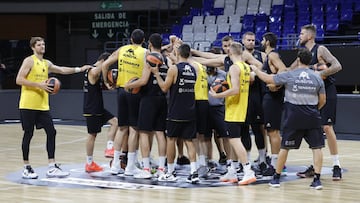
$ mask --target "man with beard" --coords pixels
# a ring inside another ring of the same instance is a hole
[[[322,119],[323,131],[325,132],[329,148],[333,161],[333,180],[341,180],[342,176],[340,163],[339,159],[337,142],[336,135],[333,128],[335,124],[336,120],[336,113],[337,95],[335,84],[335,79],[333,75],[342,69],[340,62],[336,59],[326,47],[315,43],[316,31],[316,27],[313,25],[304,25],[301,30],[299,38],[301,45],[305,47],[312,52],[313,57],[310,65],[314,65],[315,69],[321,75],[324,80],[326,92],[326,102],[325,106],[321,110],[321,115]],[[314,169],[311,165],[307,170],[297,173],[298,176],[303,177],[312,177],[314,174]],[[329,66],[323,70],[319,71],[320,64],[325,64]],[[290,67],[297,67],[297,62],[296,60]]]

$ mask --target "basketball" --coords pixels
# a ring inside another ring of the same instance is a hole
[[[146,56],[146,60],[148,64],[152,67],[155,67],[163,64],[163,58],[161,54],[156,52],[153,52],[151,53]]]
[[[132,94],[136,94],[140,92],[141,88],[142,87],[138,87],[136,88],[131,88],[127,89],[128,92]],[[131,79],[130,79],[128,83],[131,83],[139,79],[140,78],[135,77]]]
[[[58,93],[61,87],[61,83],[58,79],[54,77],[50,77],[50,79],[49,77],[47,81],[46,79],[46,83],[53,88],[53,91],[49,92],[49,93],[53,95]]]
[[[118,69],[110,69],[108,72],[107,77],[109,84],[113,84],[116,83],[118,74]]]
[[[226,80],[220,80],[219,79],[215,80],[212,84],[211,87],[216,93],[220,93],[225,91],[229,89],[229,85]]]

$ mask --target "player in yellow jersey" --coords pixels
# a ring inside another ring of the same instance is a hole
[[[128,136],[128,158],[127,165],[125,169],[125,175],[131,176],[142,171],[135,166],[136,155],[136,151],[138,143],[138,136],[137,127],[140,99],[140,94],[132,94],[126,91],[124,87],[127,82],[134,77],[141,78],[146,56],[147,50],[141,46],[145,39],[144,32],[140,29],[135,29],[131,35],[131,44],[127,45],[121,47],[111,54],[111,56],[102,64],[102,69],[104,84],[109,88],[111,88],[107,80],[107,73],[111,65],[118,62],[118,76],[116,85],[118,94],[117,98],[118,100],[118,122],[119,130],[115,137],[114,144],[114,159],[111,168],[111,173],[115,175],[121,173],[120,162],[119,158],[121,154],[121,148],[124,136]]]
[[[234,41],[230,46],[229,52],[228,54],[233,63],[230,67],[227,77],[227,81],[229,84],[229,89],[221,93],[217,93],[211,88],[209,94],[215,98],[221,98],[225,97],[225,120],[228,126],[229,142],[236,156],[243,165],[244,172],[244,176],[241,181],[238,182],[241,185],[246,185],[256,181],[255,172],[251,170],[251,166],[247,158],[247,153],[240,139],[244,129],[245,129],[245,122],[247,110],[250,80],[250,68],[243,60],[241,56],[242,54],[242,45]],[[220,181],[229,182],[237,182],[238,180],[235,165],[232,164],[227,173],[219,179]]]
[[[21,118],[22,126],[24,133],[22,143],[22,149],[24,165],[24,169],[22,177],[26,179],[35,179],[39,177],[34,171],[29,162],[29,150],[30,144],[34,131],[34,125],[37,129],[44,128],[47,136],[46,147],[48,155],[49,170],[46,172],[47,177],[64,177],[69,175],[69,172],[63,172],[55,162],[55,143],[56,131],[50,113],[48,93],[54,89],[45,82],[48,78],[48,74],[49,72],[61,74],[70,74],[82,72],[91,67],[90,65],[85,65],[80,68],[79,67],[73,68],[54,65],[51,61],[42,58],[45,52],[45,42],[43,38],[39,37],[32,37],[30,41],[30,46],[33,51],[33,55],[26,57],[21,66],[16,79],[16,83],[22,86],[19,106]]]

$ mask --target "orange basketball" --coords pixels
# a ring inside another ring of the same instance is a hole
[[[49,92],[49,93],[53,95],[58,93],[61,87],[61,83],[58,79],[54,77],[50,77],[50,79],[49,77],[47,81],[46,79],[46,83],[53,88],[53,91]]]
[[[132,94],[136,94],[140,92],[141,88],[142,87],[138,87],[136,88],[131,88],[127,89],[128,92]],[[131,83],[139,79],[140,78],[135,77],[131,79],[130,79],[128,83]]]
[[[217,93],[220,93],[225,91],[229,89],[229,85],[226,80],[222,80],[218,79],[214,81],[211,86],[213,90]]]
[[[107,77],[109,84],[113,85],[112,84],[116,83],[118,75],[118,69],[110,69],[107,74]]]
[[[146,56],[146,60],[148,64],[152,67],[155,67],[163,64],[163,58],[161,54],[156,52],[153,52],[151,53]]]

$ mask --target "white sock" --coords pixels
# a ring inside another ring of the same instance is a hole
[[[112,149],[113,148],[113,144],[114,142],[110,140],[108,141],[107,142],[107,149]]]
[[[93,156],[87,156],[86,158],[87,164],[91,164],[93,161]]]
[[[264,149],[260,149],[258,150],[259,156],[259,163],[262,163],[266,161],[266,150]]]
[[[127,168],[130,167],[128,168],[132,167],[136,167],[135,166],[136,152],[128,152],[128,156],[127,154],[128,157]]]
[[[114,153],[114,157],[113,160],[112,165],[119,167],[120,165],[120,156],[121,152],[120,151],[116,151],[115,149]]]
[[[168,162],[168,173],[172,173],[175,169],[175,167],[174,163],[170,164]]]
[[[205,155],[200,155],[199,158],[199,165],[202,166],[206,166],[206,159]]]
[[[164,156],[159,156],[159,168],[165,168],[165,163],[166,157]]]
[[[144,157],[146,158],[142,158],[143,166],[144,169],[150,169],[150,158],[148,157]]]
[[[48,166],[49,168],[54,167],[55,167],[55,162],[51,162],[53,163],[49,163]]]
[[[247,159],[250,164],[251,161],[251,151],[247,151]]]
[[[191,172],[192,175],[197,169],[196,164],[196,162],[191,162],[190,165],[191,169],[190,173]]]
[[[331,155],[333,160],[333,166],[337,165],[341,168],[339,159],[339,155],[337,154],[335,155]]]
[[[278,156],[278,154],[272,154],[271,157],[271,165],[275,168],[276,168]]]

